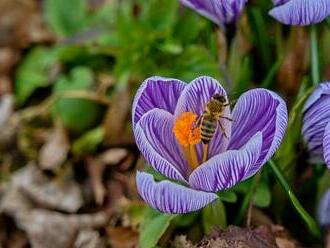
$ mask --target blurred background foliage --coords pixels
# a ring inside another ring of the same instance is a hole
[[[24,166],[31,161],[36,161],[41,169],[54,176],[58,180],[68,180],[69,171],[73,171],[73,178],[82,184],[82,178],[90,178],[95,200],[80,209],[110,209],[120,216],[122,222],[113,222],[107,230],[110,237],[114,238],[123,222],[124,216],[130,220],[128,226],[141,225],[142,231],[141,243],[146,242],[143,247],[153,247],[163,237],[161,243],[166,243],[175,230],[191,230],[185,233],[196,241],[214,225],[243,224],[248,206],[253,205],[254,217],[261,212],[267,223],[280,223],[292,231],[301,240],[308,243],[315,242],[301,226],[301,222],[275,180],[268,167],[254,177],[228,191],[219,193],[220,199],[203,210],[201,214],[192,214],[181,216],[161,215],[150,209],[145,210],[134,189],[134,175],[136,168],[144,168],[134,143],[130,120],[130,108],[135,91],[145,78],[155,75],[178,78],[187,82],[201,75],[209,75],[219,80],[228,90],[233,102],[243,92],[253,87],[263,87],[277,91],[286,99],[290,110],[288,131],[281,147],[275,156],[275,161],[281,168],[306,208],[312,213],[320,196],[330,184],[322,166],[312,167],[308,161],[300,135],[302,105],[311,91],[308,28],[282,26],[267,15],[272,5],[270,0],[251,1],[239,20],[237,27],[225,33],[209,21],[183,6],[176,0],[47,0],[41,1],[27,0],[23,2],[7,0],[0,4],[4,13],[0,19],[0,55],[9,53],[11,58],[1,56],[0,94],[14,96],[15,110],[2,130],[0,163],[2,163],[1,179],[5,184],[16,169]],[[319,31],[320,57],[323,79],[330,77],[329,28],[321,25]],[[110,181],[120,179],[128,184],[116,201],[112,199]],[[122,149],[128,153],[123,158],[116,153],[116,169],[104,166],[110,163],[106,153],[115,149]],[[123,209],[117,200],[124,196],[126,200]],[[132,228],[127,232],[134,236],[136,229]],[[87,164],[83,170],[79,164]],[[196,226],[198,221],[202,222],[202,226]],[[110,198],[108,205],[104,198]],[[57,154],[57,160],[51,154]]]

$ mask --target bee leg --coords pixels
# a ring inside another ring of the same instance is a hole
[[[220,121],[219,122],[219,126],[224,135],[226,139],[230,139],[229,138],[226,133],[225,129]]]
[[[233,119],[228,117],[222,116],[219,117],[225,119],[229,121],[233,121]]]
[[[201,125],[202,115],[198,116],[198,117],[195,121],[193,126],[193,130],[194,129]]]

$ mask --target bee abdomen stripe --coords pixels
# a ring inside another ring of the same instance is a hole
[[[214,133],[204,133],[202,132],[201,134],[202,138],[207,137],[208,138],[212,138]]]
[[[214,133],[215,131],[216,130],[212,127],[213,128],[207,127],[202,126],[204,127],[201,128],[202,132],[207,132],[212,133],[210,132]]]
[[[214,122],[206,119],[203,120],[203,125],[212,126],[216,125],[215,124]]]

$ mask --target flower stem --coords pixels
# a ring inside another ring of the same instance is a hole
[[[321,233],[320,229],[318,225],[315,221],[308,213],[303,207],[297,198],[292,191],[287,181],[281,171],[277,166],[273,160],[269,160],[268,162],[278,181],[287,194],[291,201],[294,207],[304,221],[311,233],[317,238],[321,238]]]
[[[235,224],[238,225],[241,223],[245,215],[252,197],[255,192],[255,191],[260,180],[261,175],[261,171],[255,175],[251,184],[249,188],[247,193],[245,195],[242,203],[237,216],[234,221]]]
[[[310,39],[311,45],[310,49],[311,55],[311,65],[312,81],[314,86],[316,86],[320,81],[320,71],[319,56],[319,52],[317,36],[317,26],[313,25],[311,28]]]

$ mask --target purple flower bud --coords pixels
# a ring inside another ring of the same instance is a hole
[[[305,104],[303,112],[303,124],[302,131],[306,145],[307,145],[312,161],[317,162],[322,162],[323,159],[330,170],[330,82],[326,82],[319,85],[314,91],[308,99]]]
[[[232,23],[236,21],[245,5],[247,2],[247,0],[181,0],[182,4],[186,6],[191,8],[200,14],[209,19],[215,23],[219,25]]]
[[[313,24],[321,22],[330,15],[330,0],[273,0],[275,7],[268,13],[273,17],[280,22],[284,24],[291,25],[295,25],[304,26]]]

